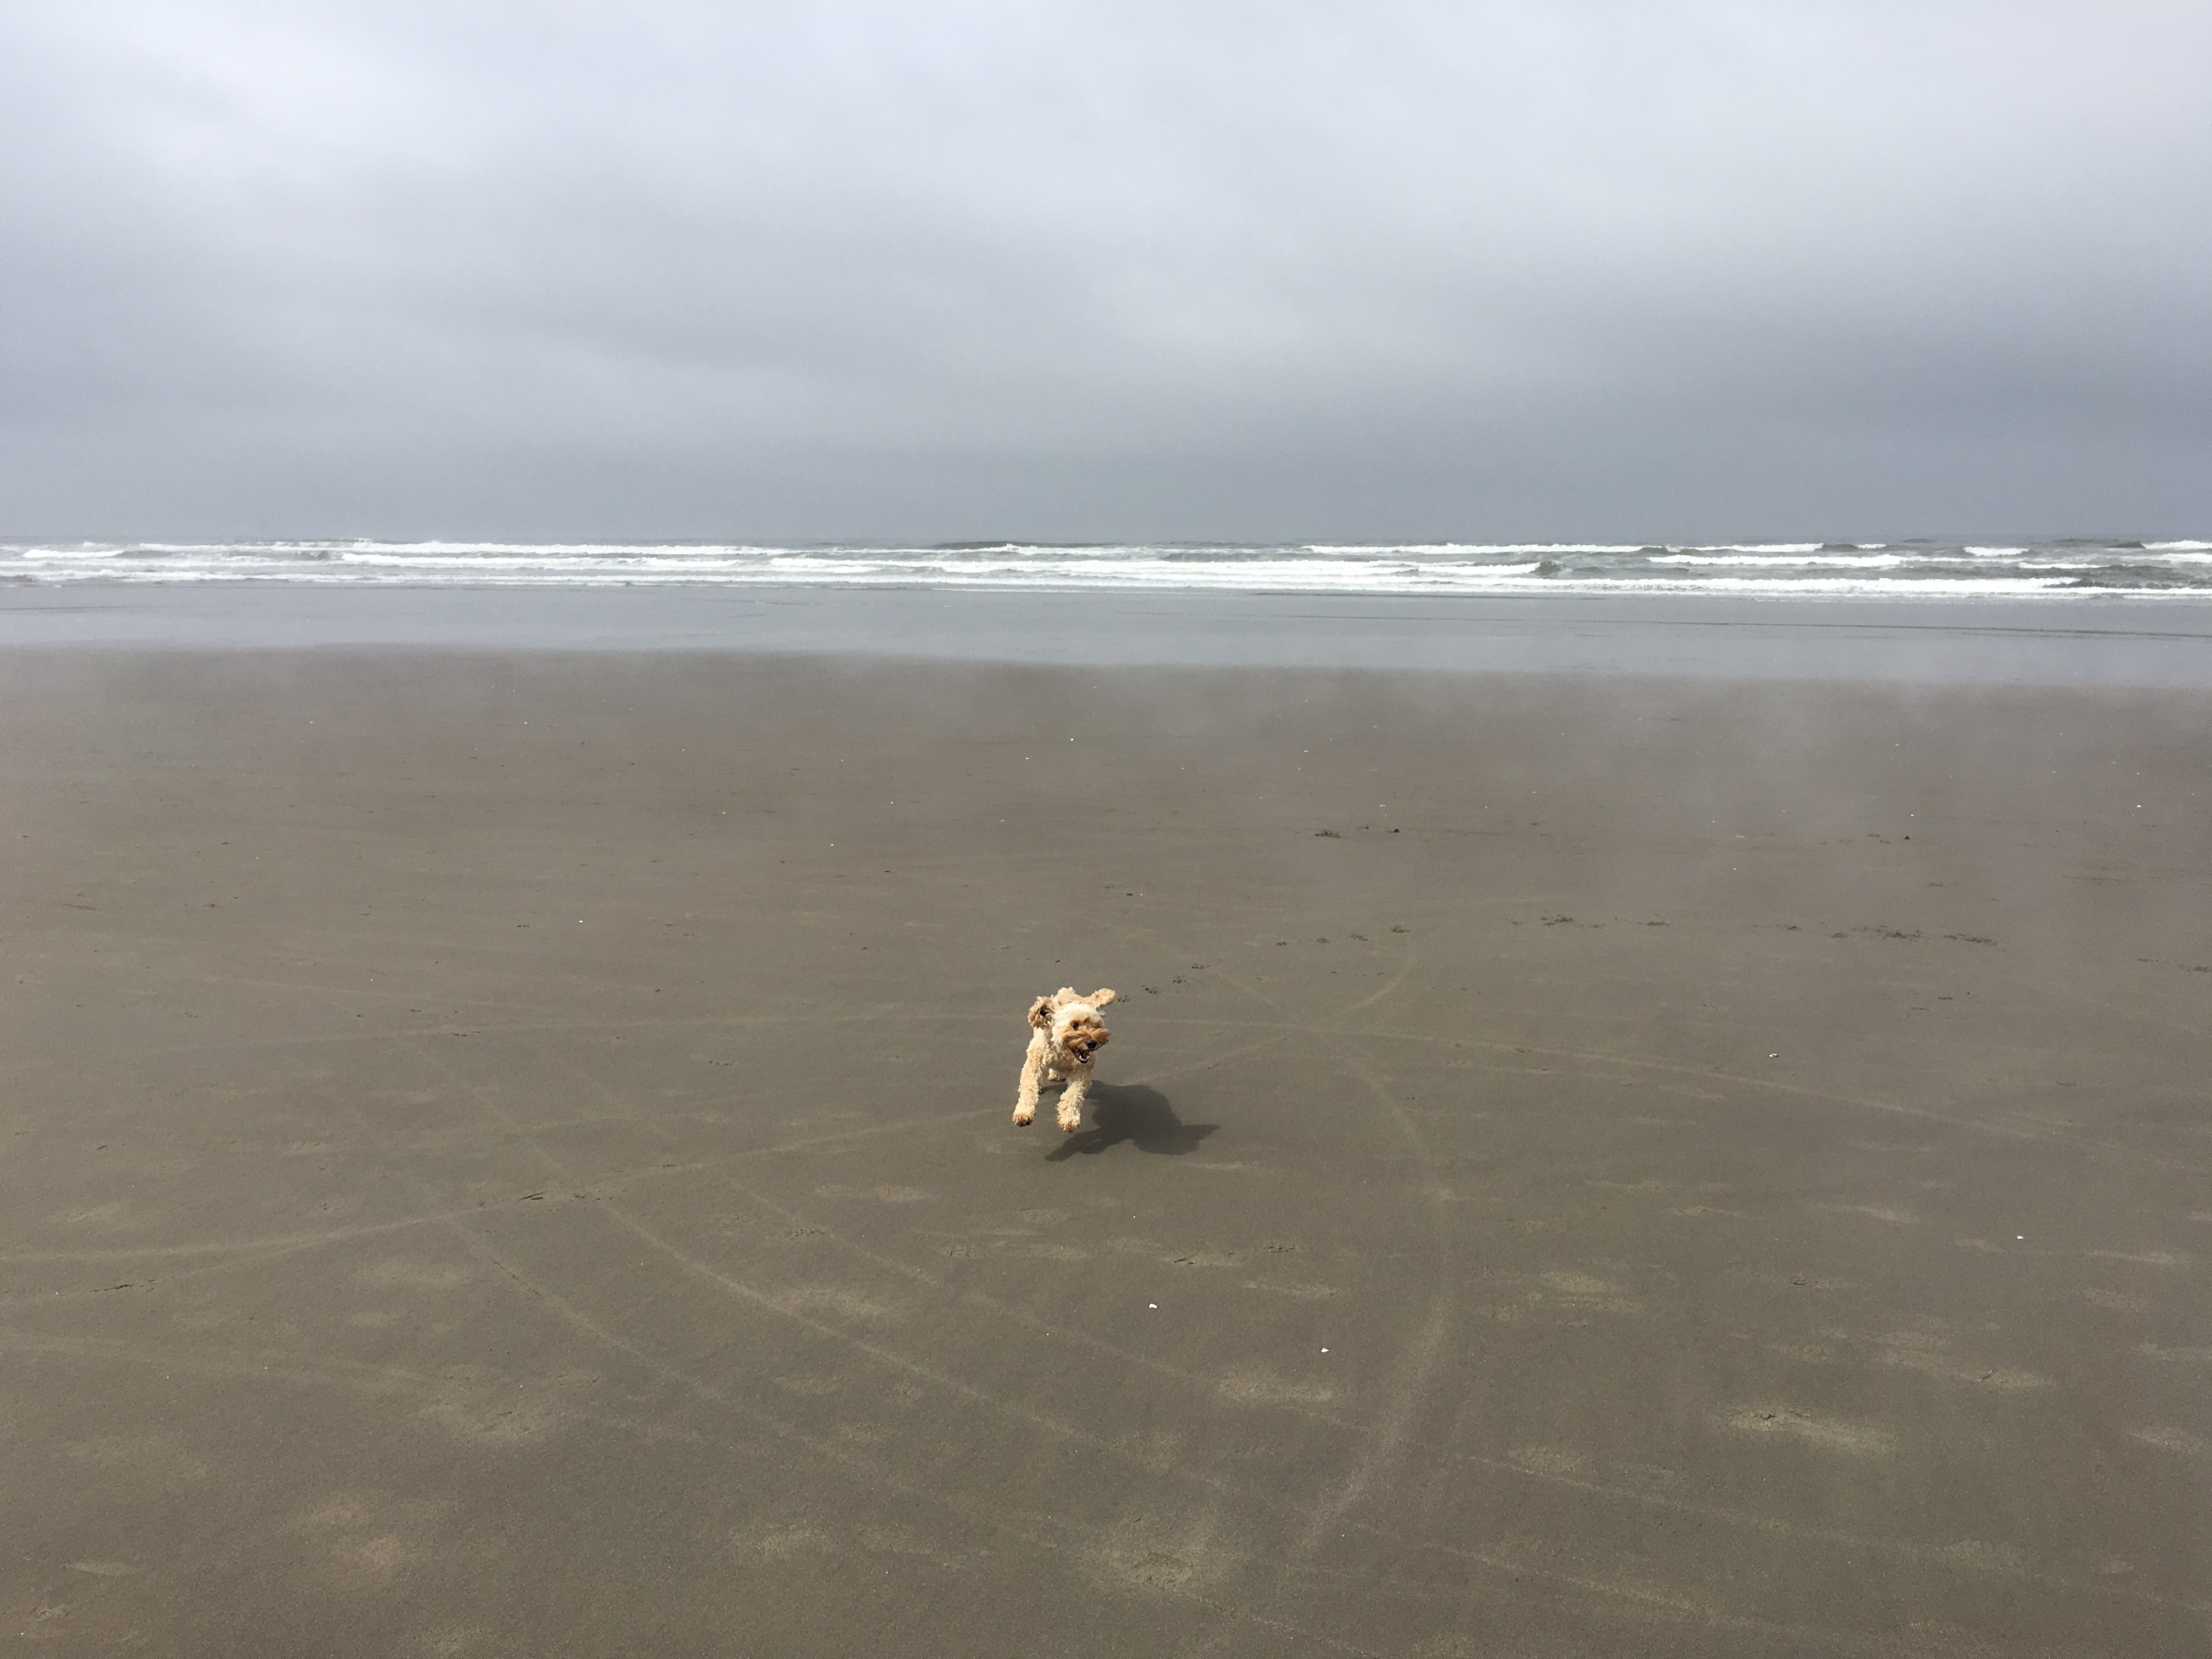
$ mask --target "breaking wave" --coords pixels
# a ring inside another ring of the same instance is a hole
[[[1321,544],[1256,545],[1183,543],[1067,545],[1010,542],[918,545],[323,541],[0,544],[0,580],[18,584],[246,582],[371,586],[568,586],[670,585],[1230,590],[1417,595],[1632,592],[1826,596],[1971,597],[2212,592],[2212,541],[2106,542],[2075,539],[2018,544],[1803,542],[1700,545],[1560,543]]]

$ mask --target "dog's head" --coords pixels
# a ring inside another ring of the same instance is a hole
[[[1071,988],[1063,988],[1052,997],[1039,997],[1030,1010],[1029,1020],[1035,1027],[1052,1032],[1054,1042],[1081,1062],[1088,1062],[1109,1039],[1110,1034],[1097,1011],[1115,1000],[1117,994],[1110,988],[1103,988],[1085,997]]]

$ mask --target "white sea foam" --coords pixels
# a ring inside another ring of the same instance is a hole
[[[0,545],[0,581],[21,585],[228,582],[503,587],[680,585],[1236,591],[1385,594],[1697,593],[1873,597],[2059,596],[2133,591],[2167,597],[2212,594],[2212,542],[2159,544],[2151,548],[2066,542],[2016,545],[1815,543],[1684,545],[1571,543],[1322,544],[1260,546],[1178,544],[1059,546],[1006,543],[941,546],[621,544],[541,544],[476,539],[397,543],[338,539],[249,543],[54,544]]]
[[[1653,556],[1649,562],[1654,564],[1674,564],[1707,566],[1750,566],[1785,568],[1834,567],[1859,568],[1894,568],[1909,562],[1905,557],[1892,554],[1862,554],[1843,555],[1802,554],[1788,556],[1746,553],[1670,553]]]
[[[1620,545],[1601,542],[1379,542],[1372,547],[1357,544],[1334,547],[1326,542],[1306,542],[1306,553],[1641,553],[1651,542],[1620,542]]]
[[[1779,596],[1796,594],[1872,597],[2021,597],[2047,592],[2067,585],[2060,579],[1954,579],[1808,578],[1800,580],[1717,577],[1702,580],[1670,583],[1623,581],[1589,584],[1590,591],[1652,591],[1745,593]]]

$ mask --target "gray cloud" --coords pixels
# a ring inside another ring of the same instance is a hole
[[[0,172],[9,257],[0,264],[0,530],[30,534],[1199,538],[1841,535],[2021,532],[2201,534],[2212,519],[2212,15],[2198,5],[834,5],[99,4],[12,7],[0,23],[0,95],[14,114]]]

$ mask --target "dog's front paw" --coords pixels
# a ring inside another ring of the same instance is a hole
[[[1080,1112],[1062,1108],[1057,1115],[1058,1126],[1063,1132],[1071,1133],[1076,1132],[1080,1126]]]
[[[1012,1121],[1018,1127],[1027,1127],[1034,1119],[1034,1110],[1018,1107],[1013,1111]]]

